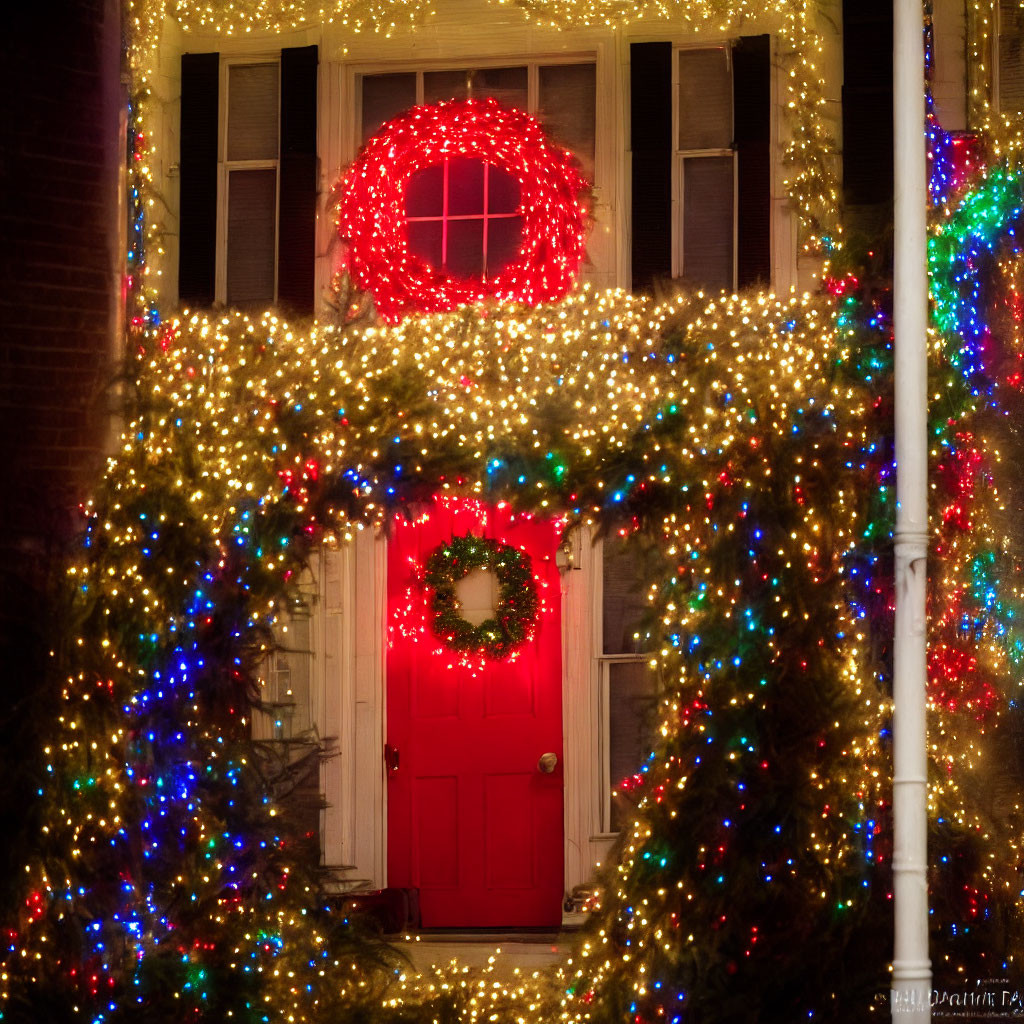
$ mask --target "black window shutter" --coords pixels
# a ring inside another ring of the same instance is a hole
[[[737,283],[740,287],[771,281],[771,74],[770,39],[768,35],[740,37],[733,49],[734,144],[737,154],[737,236]]]
[[[219,53],[186,54],[181,57],[181,75],[179,181],[180,185],[178,290],[181,303],[193,305],[211,305],[215,297],[216,258]]]
[[[313,46],[281,49],[281,102],[278,255],[278,304],[299,315],[311,315],[314,309],[315,225],[318,170],[317,157],[317,90],[318,48]]]
[[[672,266],[671,238],[672,196],[672,46],[669,42],[631,43],[630,52],[630,88],[632,171],[632,234],[631,249],[633,290],[648,291],[656,279],[670,277]]]
[[[843,0],[843,35],[844,81],[842,92],[843,143],[842,155],[844,202],[851,205],[891,203],[893,195],[893,69],[892,0]]]

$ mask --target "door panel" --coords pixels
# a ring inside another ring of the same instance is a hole
[[[451,888],[456,887],[459,873],[458,853],[459,843],[458,780],[453,776],[419,778],[415,779],[413,805],[416,816],[415,848],[417,855],[421,885],[431,889]]]
[[[540,927],[560,924],[563,887],[563,844],[560,585],[554,559],[560,528],[555,521],[511,514],[509,509],[468,501],[439,501],[419,521],[395,523],[388,549],[387,743],[399,750],[398,769],[388,770],[388,885],[418,887],[424,927]],[[541,604],[535,634],[514,659],[492,662],[462,658],[441,646],[429,629],[425,599],[416,575],[434,549],[445,540],[472,532],[513,546],[529,554]],[[560,761],[550,775],[538,770],[538,758],[551,751]]]
[[[532,854],[535,842],[534,825],[531,809],[531,790],[532,774],[498,775],[491,774],[484,778],[484,822],[485,876],[488,887],[492,889],[531,889],[535,884],[534,863]]]

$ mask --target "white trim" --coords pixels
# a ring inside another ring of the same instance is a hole
[[[602,651],[603,561],[603,541],[595,540],[592,529],[580,526],[572,536],[573,566],[564,576],[563,633],[564,668],[563,703],[565,758],[565,883],[567,892],[592,880],[595,866],[604,860],[618,833],[610,831],[610,786],[608,752],[608,668],[611,664],[644,662],[647,658],[633,654],[604,655]]]
[[[562,577],[563,683],[562,699],[564,774],[564,883],[567,894],[592,877],[594,864],[604,853],[604,846],[595,847],[592,841],[600,826],[597,682],[595,661],[592,656],[594,629],[592,587],[595,576],[594,548],[590,541],[590,530],[580,526],[571,536],[572,562]]]
[[[319,600],[311,634],[313,653],[313,718],[321,738],[328,747],[329,755],[321,764],[320,781],[325,803],[321,817],[321,859],[326,866],[343,864],[344,832],[343,809],[348,801],[342,787],[342,775],[338,772],[340,752],[346,745],[347,739],[344,733],[345,719],[342,713],[345,665],[339,663],[347,617],[342,586],[344,567],[350,553],[347,545],[339,549],[323,548],[316,552],[311,564],[318,581]]]
[[[376,889],[386,885],[387,813],[383,758],[385,734],[386,570],[386,540],[371,530],[357,531],[353,545],[353,570],[350,576],[350,618],[354,631],[351,649],[354,655],[351,715],[352,729],[350,768],[353,789],[350,793],[354,832],[351,844],[351,861]]]

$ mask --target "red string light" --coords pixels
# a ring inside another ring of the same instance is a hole
[[[561,300],[573,287],[583,254],[588,215],[582,199],[588,187],[571,154],[552,143],[535,117],[489,98],[449,101],[413,108],[385,125],[367,144],[340,184],[338,232],[348,246],[347,269],[357,285],[373,294],[378,311],[386,321],[395,322],[410,314],[446,311],[488,298],[534,305]],[[406,219],[406,192],[410,179],[420,171],[453,158],[474,158],[508,173],[519,182],[522,232],[517,257],[491,277],[457,277],[443,271],[409,249]]]

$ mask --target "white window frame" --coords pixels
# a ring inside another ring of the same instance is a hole
[[[734,99],[732,39],[721,43],[711,44],[707,42],[673,46],[672,59],[672,121],[673,143],[672,188],[672,277],[685,276],[684,253],[684,226],[685,196],[684,163],[686,159],[712,157],[731,157],[733,170],[732,253],[732,269],[730,289],[735,290],[738,276],[738,162],[735,146],[728,147],[684,150],[679,148],[680,116],[679,90],[680,82],[680,52],[725,49],[730,83],[730,96]],[[730,139],[735,135],[734,112],[730,127]]]
[[[275,170],[274,237],[274,293],[268,304],[276,304],[278,291],[278,271],[280,188],[281,64],[279,52],[269,53],[221,55],[220,63],[218,129],[218,180],[216,244],[215,301],[226,305],[228,242],[229,188],[230,172],[238,170],[262,170],[271,169]],[[277,155],[272,159],[229,161],[227,157],[230,67],[246,65],[273,64],[278,67],[278,142]]]

